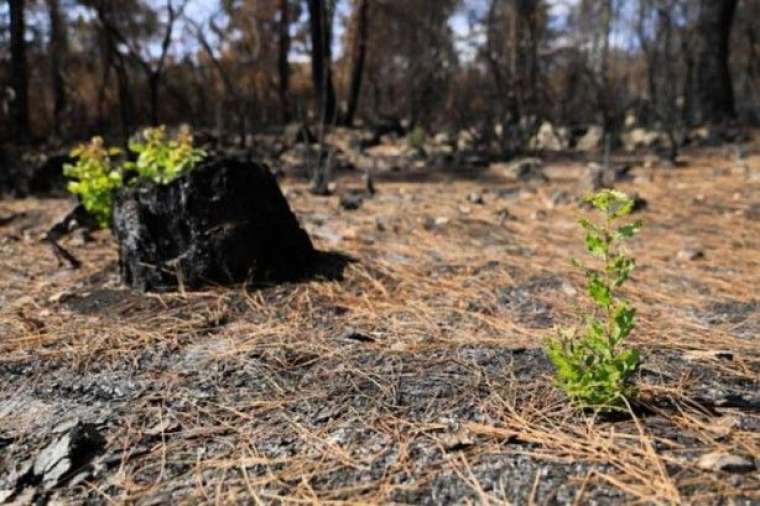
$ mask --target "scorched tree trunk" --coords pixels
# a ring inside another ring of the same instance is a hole
[[[228,158],[206,162],[167,185],[146,183],[122,191],[115,201],[113,230],[119,244],[120,270],[125,284],[143,291],[161,291],[179,287],[195,289],[210,285],[227,285],[241,283],[260,283],[296,280],[308,274],[315,258],[315,251],[309,238],[290,209],[275,179],[266,166],[239,158]]]

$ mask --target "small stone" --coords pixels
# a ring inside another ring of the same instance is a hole
[[[556,151],[560,151],[568,149],[570,137],[568,129],[561,127],[557,128],[548,121],[544,121],[536,134],[529,142],[529,148],[537,150]]]
[[[734,353],[727,350],[694,350],[683,353],[683,358],[690,361],[711,360],[722,360],[731,361],[734,357]]]
[[[552,209],[558,206],[569,204],[573,201],[573,197],[569,192],[560,190],[553,193],[546,203],[548,208]]]
[[[485,203],[484,199],[481,193],[473,192],[468,195],[468,201],[473,204],[480,205],[484,205]]]
[[[74,471],[79,470],[91,462],[94,457],[101,452],[105,444],[105,440],[92,424],[77,423],[42,450],[16,478],[17,488],[26,483],[36,483],[41,482],[44,490],[50,490],[60,485]]]
[[[496,213],[498,218],[499,218],[500,223],[502,223],[506,221],[515,221],[518,219],[506,208],[502,208]]]
[[[525,158],[527,159],[518,160],[509,167],[513,177],[522,182],[528,182],[532,181],[543,182],[549,182],[548,178],[544,173],[542,160],[538,158]]]
[[[52,304],[57,304],[73,296],[74,295],[67,291],[62,291],[53,295],[48,298],[48,302]]]
[[[614,166],[606,167],[600,164],[592,162],[586,166],[586,171],[579,181],[579,187],[581,191],[586,193],[599,191],[604,188],[613,188],[618,182],[630,179],[630,174],[631,166],[627,165]]]
[[[519,198],[521,194],[521,188],[517,187],[512,187],[508,188],[501,188],[496,190],[495,192],[498,198],[506,199],[511,200],[515,200]]]
[[[601,150],[604,144],[604,131],[602,127],[597,125],[594,125],[589,127],[582,137],[579,138],[576,144],[576,149],[580,151],[589,152],[597,151]]]
[[[560,287],[561,291],[566,295],[570,297],[573,297],[577,295],[577,291],[573,286],[572,284],[566,281],[563,281]]]
[[[437,218],[430,217],[426,217],[422,222],[423,228],[426,230],[433,230],[447,225],[451,220],[447,217],[435,217]]]
[[[459,207],[459,211],[463,214],[467,215],[471,213],[471,208],[467,206],[462,205],[460,206]]]
[[[704,259],[705,255],[703,251],[699,249],[687,249],[680,250],[677,255],[677,259],[683,261],[692,261],[700,259]]]
[[[362,205],[364,200],[361,194],[354,193],[346,193],[341,195],[339,203],[341,207],[345,210],[355,210],[359,209]]]
[[[351,327],[349,327],[340,335],[341,339],[362,342],[366,343],[375,342],[376,339],[363,333],[362,333]]]
[[[721,471],[731,473],[747,473],[755,470],[756,466],[753,460],[723,452],[712,452],[707,454],[702,455],[697,462],[698,467],[705,470],[716,471]]]
[[[441,442],[446,450],[447,451],[460,451],[472,446],[475,444],[475,439],[466,429],[462,429],[456,432],[446,434],[441,438]]]

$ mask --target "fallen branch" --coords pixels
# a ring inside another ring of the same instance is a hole
[[[53,253],[60,264],[67,262],[72,269],[78,269],[82,267],[82,262],[60,245],[58,241],[76,229],[83,228],[90,230],[94,228],[94,224],[92,220],[82,204],[78,204],[64,217],[50,228],[43,239],[43,242],[47,242],[51,245]]]

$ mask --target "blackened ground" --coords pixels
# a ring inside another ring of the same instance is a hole
[[[573,270],[568,257],[584,257],[575,187],[583,172],[577,164],[549,164],[545,170],[550,182],[523,185],[493,169],[474,179],[391,183],[379,176],[378,193],[350,213],[339,206],[340,187],[330,199],[310,195],[307,182],[286,179],[284,186],[289,203],[319,249],[350,255],[354,262],[337,262],[344,275],[298,283],[149,294],[129,290],[119,280],[115,242],[108,233],[97,233],[89,244],[72,237],[63,243],[85,263],[80,272],[63,269],[38,238],[70,203],[56,200],[0,201],[0,217],[17,216],[0,225],[0,499],[9,493],[41,501],[166,503],[315,502],[438,504],[456,503],[615,504],[628,503],[757,504],[760,479],[757,468],[760,444],[760,356],[757,349],[758,223],[748,212],[758,203],[758,183],[730,170],[730,162],[711,152],[694,152],[685,168],[650,171],[636,165],[620,189],[640,192],[650,205],[637,216],[646,222],[641,236],[629,245],[640,265],[624,294],[638,310],[639,323],[631,342],[642,350],[641,398],[630,414],[613,417],[574,412],[551,382],[551,367],[540,348],[552,325],[580,323],[578,312],[587,308],[582,275]],[[107,443],[75,474],[47,492],[37,485],[18,491],[20,471],[79,421],[98,432]],[[705,255],[694,260],[678,255],[682,249],[700,249]],[[338,186],[358,187],[360,174]]]

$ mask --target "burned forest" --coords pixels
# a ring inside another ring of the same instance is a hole
[[[760,0],[0,0],[0,505],[124,504],[673,505],[760,505]]]

